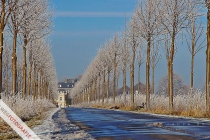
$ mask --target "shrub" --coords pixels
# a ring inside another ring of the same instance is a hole
[[[39,98],[35,100],[31,97],[33,96],[28,96],[25,98],[24,99],[17,95],[15,96],[7,96],[3,94],[2,97],[2,99],[21,119],[26,120],[30,119],[31,117],[41,115],[41,113],[46,111],[51,107],[55,107],[55,105],[49,100],[44,98],[44,99]]]

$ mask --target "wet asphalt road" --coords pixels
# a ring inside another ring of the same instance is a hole
[[[197,140],[195,139],[204,140],[210,140],[210,121],[205,121],[193,119],[174,118],[170,117],[158,116],[146,114],[140,114],[136,113],[119,111],[87,108],[66,108],[65,110],[68,118],[72,123],[78,126],[85,131],[90,134],[96,139],[101,140]]]

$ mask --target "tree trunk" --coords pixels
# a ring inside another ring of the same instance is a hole
[[[207,18],[208,23],[207,24],[207,43],[206,58],[206,112],[207,114],[209,113],[210,115],[210,99],[209,101],[210,97],[210,9],[208,9]]]
[[[5,0],[2,0],[1,3],[1,17],[0,21],[1,19],[0,24],[0,94],[2,91],[2,74],[3,62],[2,58],[3,60],[3,48],[4,42],[3,38],[4,40],[3,35],[4,35],[3,31],[4,33],[5,21]],[[1,93],[0,95],[0,100],[1,98]]]
[[[42,87],[42,76],[41,71],[40,69],[39,76],[39,94],[40,98],[43,98]]]
[[[134,104],[134,76],[133,63],[130,67],[130,89],[131,101],[131,105],[133,108]]]
[[[27,85],[28,89],[28,95],[31,95],[31,81],[32,69],[32,65],[34,64],[30,63],[30,65],[28,75],[28,87]]]
[[[123,74],[123,88],[124,100],[124,104],[126,104],[126,93],[127,95],[126,88],[126,65],[124,63]]]
[[[25,35],[24,39],[23,54],[23,74],[22,78],[23,76],[22,90],[22,98],[24,98],[26,93],[26,82],[27,68],[26,56],[26,52],[27,40]]]
[[[138,94],[140,94],[140,84],[141,86],[140,79],[140,69],[141,65],[138,65]]]
[[[107,84],[107,97],[106,102],[108,103],[109,98],[110,84],[110,73],[111,69],[109,65],[108,67],[108,71]]]
[[[133,108],[134,104],[134,68],[136,56],[136,48],[135,50],[136,46],[136,42],[134,40],[132,48],[133,55],[132,56],[132,62],[130,68],[130,85],[131,83],[130,87],[131,85],[130,89],[131,87],[130,93],[131,91],[131,105]]]
[[[36,98],[37,96],[37,69],[35,65],[34,66],[34,73],[33,86],[33,95],[34,99],[38,99]]]
[[[102,95],[102,105],[104,105],[104,101],[105,89],[106,75],[106,70],[104,70],[103,73],[103,86],[102,90],[103,88]]]
[[[169,109],[172,114],[173,110],[173,60],[174,56],[175,40],[175,26],[174,24],[173,31],[172,42],[171,46],[170,57],[168,59],[168,84],[169,100]]]
[[[48,100],[49,98],[49,91],[48,93],[49,89],[49,84],[50,83],[46,82],[45,95]]]
[[[168,85],[169,99],[169,109],[171,112],[172,114],[173,108],[173,66],[172,61],[170,58],[168,61]]]
[[[190,87],[193,88],[194,84],[194,60],[195,52],[196,42],[195,43],[196,39],[195,27],[196,29],[195,25],[195,21],[192,21],[192,32],[191,30],[192,34],[192,45],[191,60],[191,74],[190,78],[191,76],[190,81]]]
[[[41,70],[40,73],[40,96],[43,100],[44,98],[43,85],[43,78],[44,80],[43,75]]]
[[[119,94],[118,90],[119,88],[119,75],[117,75],[116,80],[116,96],[115,94],[116,98]]]
[[[114,65],[114,70],[113,83],[113,103],[115,104],[116,88],[116,80],[117,76],[116,75],[117,66],[116,62],[117,64],[116,60],[117,62],[116,58],[116,54],[115,52]]]
[[[151,46],[150,42],[151,44],[150,36],[147,41],[147,55],[146,70],[146,109],[149,110],[150,108],[150,50]]]
[[[101,93],[100,85],[101,87],[100,83],[101,79],[101,74],[99,72],[98,79],[98,92],[97,90],[98,94],[98,104],[100,101],[100,91]]]
[[[95,78],[94,85],[94,100],[96,104],[96,94],[97,82],[97,78]]]
[[[116,76],[115,78],[116,74],[115,72],[116,70],[115,69],[117,68],[114,68],[114,72],[113,83],[113,87],[112,94],[113,100],[113,104],[115,104],[115,100],[116,92]]]
[[[16,53],[17,41],[17,37],[18,31],[16,30],[14,30],[13,46],[12,61],[12,95],[14,96],[16,94],[17,90],[17,58]]]
[[[91,99],[91,84],[89,82],[88,87],[88,102],[90,105]]]
[[[194,84],[194,55],[190,56],[192,57],[191,60],[191,74],[190,83],[190,87],[193,88]]]
[[[155,66],[153,61],[153,63],[152,66],[153,64],[152,69],[152,94],[154,94],[154,89],[155,85],[154,81],[155,79],[154,78]]]
[[[9,92],[9,75],[7,71],[6,78],[6,90],[5,92],[8,96]]]
[[[91,80],[90,91],[90,102],[93,101],[93,94],[94,96],[93,91],[93,82]]]
[[[82,98],[81,102],[83,102],[84,104],[85,100],[85,88],[82,93]]]
[[[0,93],[2,92],[2,73],[3,63],[1,62],[3,62],[2,58],[3,60],[3,32],[1,28],[0,31]],[[0,99],[1,99],[1,95],[0,95]]]
[[[88,104],[90,104],[90,99],[91,95],[90,97],[91,93],[90,95],[91,91],[90,85],[88,85],[88,94],[87,92],[88,96]]]

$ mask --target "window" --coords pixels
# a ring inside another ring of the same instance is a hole
[[[62,101],[62,97],[60,97],[60,101]]]
[[[60,87],[62,87],[61,83],[59,86]]]

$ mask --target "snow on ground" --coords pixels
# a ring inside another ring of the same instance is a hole
[[[33,129],[33,130],[41,139],[46,140],[52,140],[50,139],[57,140],[94,140],[91,136],[84,131],[79,129],[79,127],[75,125],[71,124],[71,123],[66,117],[65,110],[63,109],[58,108],[51,110],[48,115],[48,119],[44,120],[43,124],[40,125],[34,128]]]

